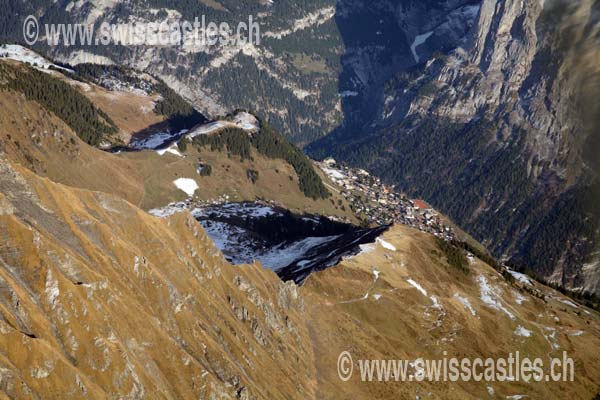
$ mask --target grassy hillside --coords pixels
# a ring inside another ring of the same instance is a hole
[[[249,135],[241,129],[227,129],[213,135],[204,135],[194,138],[194,144],[200,148],[208,147],[217,151],[225,151],[230,155],[239,156],[243,160],[252,158],[252,148],[265,157],[272,159],[281,159],[293,167],[299,180],[299,188],[306,196],[316,200],[329,198],[331,195],[323,183],[321,178],[316,172],[314,167],[306,155],[299,149],[274,130],[266,121],[261,121],[261,128],[259,132],[253,135]]]
[[[30,100],[17,92],[6,89],[0,92],[0,148],[9,159],[19,163],[39,174],[66,185],[115,194],[145,209],[161,207],[173,201],[184,200],[187,196],[174,185],[173,181],[180,177],[195,179],[201,188],[196,193],[196,200],[211,200],[229,196],[229,201],[238,201],[262,199],[273,201],[294,211],[332,215],[355,221],[354,217],[349,211],[349,206],[337,195],[327,199],[311,199],[300,190],[300,179],[293,166],[284,160],[265,156],[253,148],[251,159],[242,159],[238,157],[226,157],[224,153],[206,148],[198,149],[190,145],[181,157],[168,153],[162,156],[153,151],[116,154],[107,153],[84,143],[66,123],[40,103]],[[149,101],[137,95],[123,92],[111,92],[89,83],[68,81],[68,86],[80,91],[93,102],[95,107],[106,109],[114,119],[122,132],[133,127],[147,127],[156,123],[156,113],[134,113],[140,104],[131,101]],[[201,176],[198,172],[199,165],[210,165],[212,172],[209,176]],[[258,171],[258,178],[253,184],[247,176],[249,170]],[[131,118],[122,110],[132,110]]]
[[[143,91],[156,96],[156,100],[152,107],[152,111],[156,114],[162,116],[167,119],[172,129],[179,130],[206,121],[206,118],[195,109],[177,93],[161,80],[125,67],[113,65],[82,64],[73,67],[75,72],[74,78],[77,79],[96,83],[106,88],[110,88],[115,81],[128,86],[139,91]]]
[[[597,313],[569,300],[556,291],[535,282],[528,284],[504,278],[491,267],[479,259],[470,260],[467,274],[449,263],[445,252],[441,251],[433,236],[398,225],[382,236],[388,245],[377,244],[373,250],[344,261],[338,266],[312,275],[300,290],[311,318],[307,322],[315,344],[317,375],[317,398],[332,398],[329,394],[351,390],[351,397],[358,399],[427,398],[461,399],[470,398],[489,398],[490,386],[496,398],[523,395],[533,398],[558,399],[568,397],[590,399],[598,393],[597,381],[600,374],[600,360],[597,353],[589,350],[600,346],[600,325]],[[445,357],[492,358],[505,357],[518,351],[524,357],[536,358],[561,357],[564,350],[575,359],[575,382],[533,382],[452,383],[412,382],[360,383],[358,359],[391,359],[414,360],[418,358],[440,360]],[[349,382],[342,382],[335,367],[341,351],[350,351],[354,361],[354,373]],[[427,296],[412,285],[409,280],[421,286]],[[530,336],[523,336],[520,327],[526,329]]]
[[[402,227],[394,227],[368,252],[343,261],[340,265],[311,276],[302,288],[279,281],[274,273],[257,265],[230,266],[190,214],[179,213],[166,220],[155,218],[116,196],[58,185],[0,157],[0,277],[4,283],[0,304],[0,362],[6,396],[17,399],[33,395],[47,399],[64,399],[67,392],[76,397],[110,398],[129,397],[201,398],[314,399],[339,398],[374,399],[429,397],[450,399],[487,398],[490,386],[498,397],[526,395],[532,398],[593,398],[600,375],[600,355],[591,350],[600,346],[599,315],[567,300],[557,292],[534,283],[533,290],[543,293],[536,297],[521,284],[509,283],[481,260],[471,262],[468,276],[448,263],[432,236]],[[358,365],[350,382],[340,381],[336,364],[340,352],[349,350],[356,363],[361,359],[441,359],[446,353],[451,357],[504,357],[515,351],[532,358],[561,357],[564,349],[575,361],[575,383],[495,382],[490,384],[409,382],[361,383]],[[408,279],[422,286],[418,291]]]
[[[3,287],[0,303],[0,364],[4,384],[2,391],[7,398],[42,398],[47,399],[82,398],[242,398],[250,395],[258,398],[281,399],[297,396],[314,398],[311,382],[313,378],[312,352],[299,311],[301,304],[295,287],[282,283],[275,274],[256,265],[235,268],[226,262],[197,222],[189,215],[178,215],[168,222],[153,217],[115,196],[58,185],[0,158],[0,277]],[[304,383],[295,382],[299,372],[305,376]]]

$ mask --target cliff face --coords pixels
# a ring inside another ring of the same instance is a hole
[[[386,84],[397,72],[409,69],[428,59],[434,52],[446,52],[464,43],[468,32],[475,23],[480,3],[480,0],[463,0],[441,1],[436,0],[420,1],[405,0],[401,1],[380,0],[371,2],[359,1],[342,1],[337,4],[336,21],[345,50],[341,58],[343,68],[339,78],[339,82],[343,119],[336,131],[357,130],[364,127],[368,129],[376,112],[383,107],[385,98],[381,96]]]
[[[36,47],[72,64],[88,62],[125,65],[159,76],[207,115],[213,117],[238,108],[246,108],[258,112],[297,143],[307,144],[323,136],[345,121],[350,124],[353,112],[370,113],[362,108],[372,105],[375,93],[381,93],[382,86],[398,68],[406,68],[426,59],[436,51],[456,48],[475,21],[480,0],[374,0],[309,0],[299,4],[292,2],[256,2],[248,4],[233,0],[175,3],[162,0],[125,0],[121,1],[87,1],[14,3],[6,17],[0,17],[0,38],[22,41],[22,22],[28,14],[38,15],[41,24],[52,23],[113,23],[122,29],[126,23],[169,23],[205,17],[207,22],[226,22],[233,26],[248,21],[250,14],[260,25],[261,45],[234,46],[218,44],[213,46],[202,44],[167,47],[145,46],[48,46],[43,42]],[[356,99],[361,103],[354,108]]]
[[[529,267],[540,276],[571,288],[598,291],[597,263],[598,211],[593,199],[597,192],[597,172],[589,148],[596,135],[597,117],[591,115],[599,109],[597,98],[599,77],[598,2],[584,0],[576,2],[499,1],[487,0],[482,3],[477,22],[463,45],[446,56],[434,55],[423,67],[399,73],[388,83],[379,108],[360,130],[346,129],[310,147],[317,154],[333,153],[379,172],[413,194],[426,197],[490,247],[497,255]]]

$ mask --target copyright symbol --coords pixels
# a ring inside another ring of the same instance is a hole
[[[344,351],[339,355],[337,364],[338,370],[338,374],[341,380],[345,382],[349,381],[352,375],[353,371],[353,361],[351,355],[348,351]]]
[[[23,36],[26,43],[31,46],[37,42],[39,34],[39,27],[38,22],[35,16],[29,15],[25,20],[23,26]]]

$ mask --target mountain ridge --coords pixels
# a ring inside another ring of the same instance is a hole
[[[42,395],[46,398],[115,397],[144,398],[151,394],[166,398],[201,396],[225,398],[320,398],[347,394],[362,398],[387,398],[392,395],[412,396],[430,393],[452,399],[485,395],[489,389],[461,383],[451,389],[435,383],[374,385],[362,383],[356,377],[346,384],[338,379],[335,358],[351,344],[355,357],[438,357],[442,350],[475,356],[497,354],[517,348],[531,356],[547,357],[566,348],[577,361],[576,384],[566,383],[494,383],[494,392],[504,395],[534,394],[548,398],[559,398],[566,392],[585,397],[595,394],[598,371],[597,355],[588,348],[598,345],[598,315],[536,283],[509,283],[490,267],[474,259],[467,275],[447,262],[430,235],[396,226],[373,247],[333,268],[311,275],[302,288],[282,281],[259,265],[230,266],[190,214],[180,213],[165,219],[155,218],[115,196],[55,184],[3,159],[0,167],[0,228],[5,239],[0,249],[0,275],[5,289],[0,299],[0,341],[4,391],[17,399]],[[432,300],[415,289],[415,281],[441,308],[432,308]],[[526,339],[518,334],[520,326],[532,333]],[[492,346],[487,335],[491,331],[497,339]],[[490,288],[495,304],[484,296]],[[399,319],[388,318],[392,311]]]

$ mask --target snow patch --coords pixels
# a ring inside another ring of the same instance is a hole
[[[502,305],[500,296],[497,292],[497,288],[492,287],[488,282],[485,276],[481,275],[478,278],[480,285],[481,300],[485,303],[490,307],[503,312],[507,315],[512,319],[517,319],[507,308]]]
[[[531,337],[532,335],[532,331],[529,330],[520,325],[515,329],[514,333],[515,335],[523,337]]]
[[[427,297],[427,291],[419,284],[413,280],[412,279],[408,279],[407,282],[425,296]]]
[[[510,275],[514,277],[516,281],[520,282],[522,284],[530,286],[533,286],[533,283],[531,279],[526,275],[512,270],[508,268],[506,269],[510,274]]]
[[[187,136],[188,138],[192,139],[198,136],[210,134],[219,130],[225,127],[225,123],[218,121],[205,124],[193,129]]]
[[[336,236],[322,237],[309,237],[289,245],[278,247],[273,250],[257,256],[257,260],[261,262],[265,266],[276,271],[293,263],[307,253],[310,249],[334,240],[340,237],[341,235]]]
[[[429,38],[433,35],[434,31],[430,31],[430,32],[416,36],[412,45],[411,46],[411,50],[414,57],[416,63],[419,63],[420,60],[418,55],[416,51],[418,47],[425,43]]]
[[[221,120],[208,123],[194,128],[191,132],[186,135],[187,138],[192,139],[198,136],[209,135],[227,127],[238,128],[248,132],[256,132],[260,130],[258,119],[251,114],[246,112],[239,112],[234,116],[232,121]]]
[[[179,157],[183,157],[183,155],[173,146],[171,146],[165,149],[158,150],[155,152],[161,156],[166,155],[164,154],[169,153]]]
[[[52,310],[54,310],[57,304],[59,295],[60,293],[58,281],[53,277],[52,270],[48,269],[45,286],[46,299]]]
[[[192,211],[193,215],[198,218],[207,214],[220,219],[229,219],[233,217],[240,216],[246,218],[261,218],[274,215],[278,212],[272,207],[257,203],[230,203],[221,205],[217,208],[211,208],[210,210],[206,210],[199,208]]]
[[[187,194],[188,196],[192,197],[196,191],[200,188],[199,187],[195,180],[187,178],[179,178],[173,182],[177,188],[181,190]]]
[[[543,335],[545,338],[550,344],[552,349],[556,351],[560,349],[560,345],[558,342],[557,335],[557,331],[555,328],[551,327],[545,327],[544,330]]]
[[[187,207],[186,203],[182,202],[172,203],[165,207],[149,210],[149,214],[153,215],[153,216],[161,218],[165,218],[178,213],[186,211]]]
[[[38,54],[20,45],[0,45],[0,57],[6,58],[17,61],[23,62],[42,69],[48,69],[51,67],[72,73],[72,70],[54,64]]]
[[[396,247],[391,244],[388,242],[380,238],[377,238],[376,241],[383,247],[388,250],[393,251],[397,251]]]
[[[557,297],[554,297],[554,299],[560,302],[573,308],[578,308],[580,307],[576,304],[569,300]]]
[[[177,133],[174,133],[169,131],[156,133],[149,137],[138,141],[133,141],[130,143],[130,147],[136,150],[144,150],[146,149],[163,151],[160,148],[173,141],[180,137],[188,131],[186,130],[182,130]]]
[[[361,244],[363,245],[359,245],[360,251],[359,255],[360,254],[366,254],[371,253],[376,250],[374,244]]]
[[[465,308],[466,309],[474,316],[476,316],[476,314],[475,310],[470,302],[468,298],[460,296],[457,292],[454,296]]]
[[[522,305],[526,300],[526,299],[521,293],[514,291],[515,302],[520,305]]]

